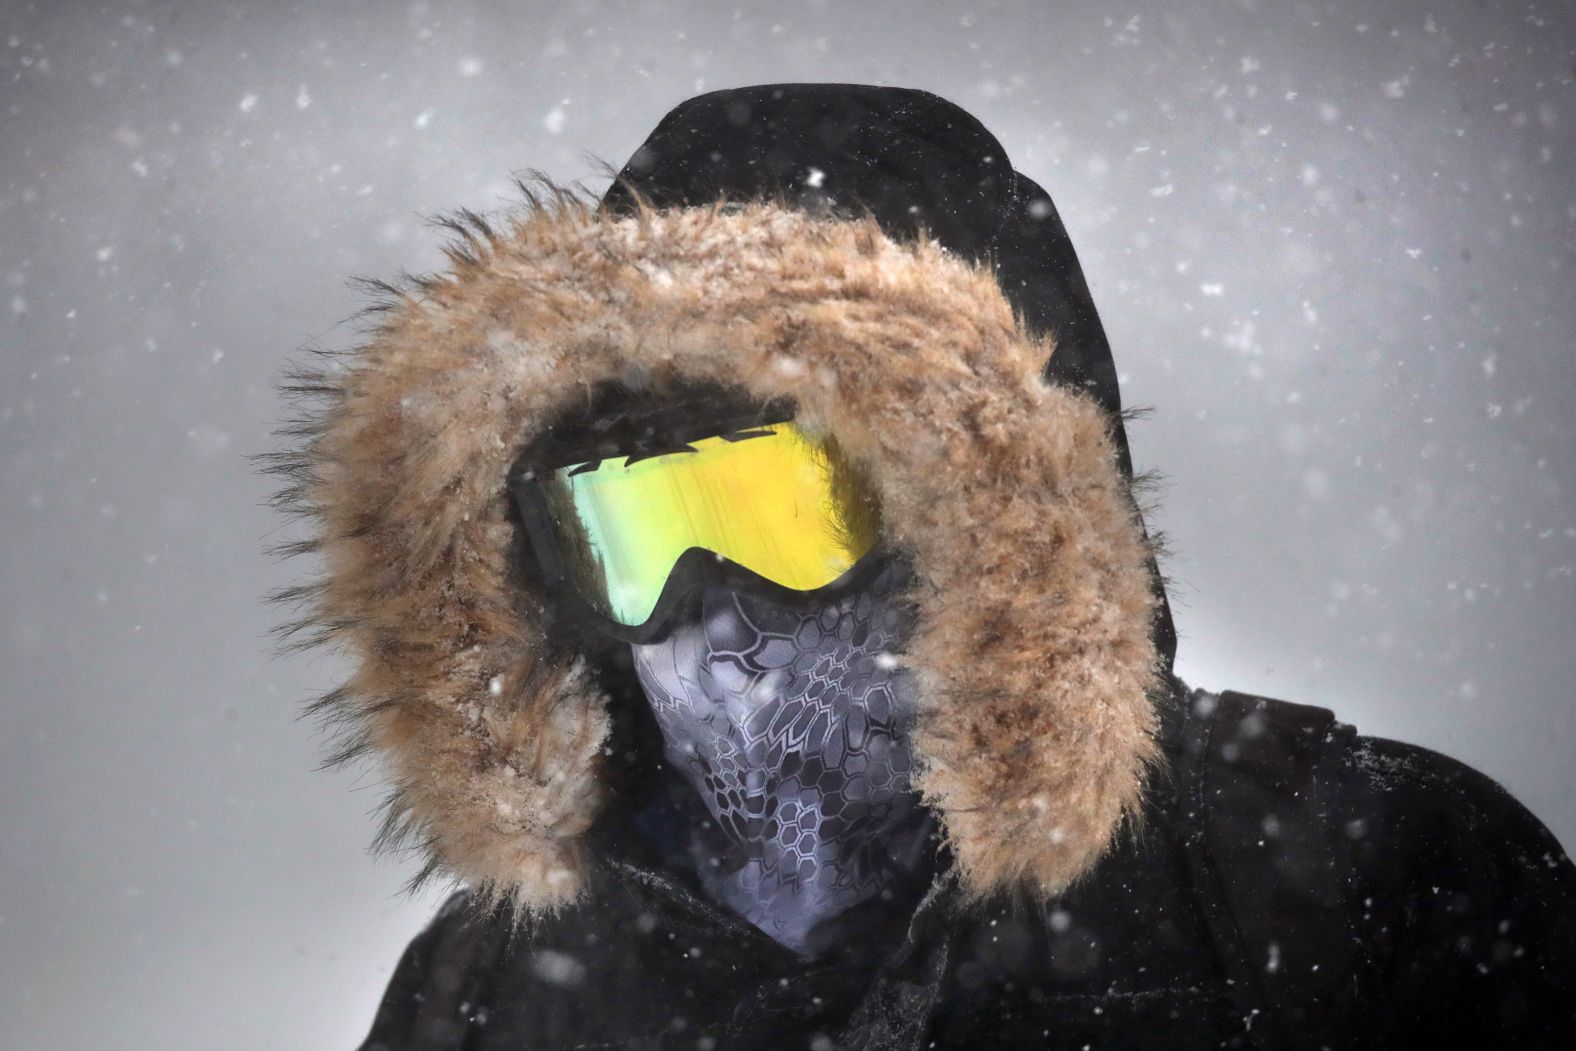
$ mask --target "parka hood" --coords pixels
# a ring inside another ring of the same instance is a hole
[[[361,347],[300,373],[286,389],[316,398],[276,466],[293,479],[280,502],[311,517],[314,535],[295,549],[321,553],[323,577],[282,596],[308,608],[288,630],[344,650],[354,665],[349,680],[316,706],[350,734],[346,753],[378,752],[392,785],[383,839],[419,844],[430,866],[528,914],[571,902],[586,885],[591,828],[610,797],[608,693],[586,658],[550,630],[551,599],[519,567],[523,546],[505,481],[520,452],[610,383],[644,390],[721,382],[763,402],[791,399],[803,426],[831,432],[878,493],[887,540],[913,563],[918,627],[904,655],[921,691],[914,785],[938,815],[966,894],[1057,892],[1090,868],[1137,809],[1156,750],[1154,704],[1173,638],[1130,482],[1110,354],[1065,232],[1042,190],[1012,170],[996,141],[963,111],[925,92],[837,85],[783,85],[701,95],[666,117],[602,203],[560,190],[537,194],[502,224],[462,216],[446,273],[383,289],[378,326]]]

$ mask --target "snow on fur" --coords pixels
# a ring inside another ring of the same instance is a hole
[[[1145,547],[1102,411],[1082,395],[1039,379],[1052,344],[1019,326],[989,270],[959,261],[931,240],[893,241],[870,219],[815,217],[765,201],[612,215],[564,192],[532,202],[500,230],[471,215],[456,224],[450,272],[384,291],[381,322],[369,341],[328,368],[299,373],[288,390],[322,401],[295,429],[301,444],[277,455],[275,469],[294,479],[280,502],[310,517],[324,576],[283,596],[309,606],[297,629],[308,642],[342,647],[354,661],[353,677],[318,706],[350,733],[346,755],[365,748],[381,755],[393,787],[383,840],[419,844],[433,872],[449,875],[529,915],[575,900],[591,862],[582,838],[605,802],[600,766],[611,720],[594,678],[574,654],[555,651],[544,634],[547,597],[521,588],[508,566],[512,535],[505,475],[524,445],[600,382],[724,381],[762,399],[793,398],[804,425],[830,430],[877,487],[889,542],[909,553],[921,583],[912,592],[920,622],[906,657],[922,689],[915,784],[940,815],[967,893],[1056,893],[1090,868],[1137,807],[1156,751],[1150,691],[1159,679]]]

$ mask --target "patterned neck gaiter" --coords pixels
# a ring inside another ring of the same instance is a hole
[[[682,625],[658,642],[632,646],[637,673],[664,737],[666,757],[697,790],[721,834],[698,837],[688,846],[705,892],[782,944],[801,953],[820,951],[815,928],[913,877],[933,852],[934,821],[910,786],[914,691],[911,677],[895,660],[912,625],[912,612],[897,596],[910,577],[900,564],[892,563],[865,588],[814,611],[790,609],[725,587],[704,588],[698,621]]]

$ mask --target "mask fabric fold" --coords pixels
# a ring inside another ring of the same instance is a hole
[[[664,738],[666,758],[695,789],[713,821],[686,846],[707,895],[792,950],[811,955],[823,949],[838,916],[912,885],[931,856],[934,821],[910,785],[915,689],[898,656],[913,625],[913,613],[901,596],[910,577],[901,563],[892,562],[864,587],[810,611],[788,608],[730,588],[703,587],[697,616],[654,643],[633,645],[635,669]]]

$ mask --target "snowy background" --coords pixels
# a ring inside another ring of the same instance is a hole
[[[262,593],[309,568],[271,563],[260,550],[282,533],[244,456],[271,448],[277,370],[307,341],[346,346],[360,300],[344,279],[436,266],[439,235],[420,218],[442,208],[504,208],[512,172],[536,166],[561,179],[595,178],[595,157],[620,165],[668,108],[697,91],[780,79],[924,86],[972,110],[1057,201],[1078,246],[1122,368],[1127,399],[1156,409],[1131,429],[1137,461],[1170,477],[1158,523],[1172,536],[1181,673],[1193,683],[1328,705],[1367,732],[1414,740],[1479,765],[1576,847],[1576,288],[1576,9],[1563,2],[1079,4],[597,3],[40,3],[0,12],[0,956],[0,1017],[8,1048],[348,1048],[361,1038],[398,953],[435,904],[395,896],[410,867],[367,858],[376,775],[314,773],[318,747],[297,703],[338,680],[331,657],[271,659]]]

